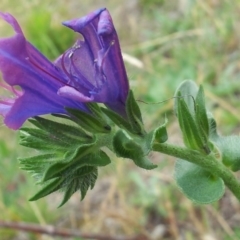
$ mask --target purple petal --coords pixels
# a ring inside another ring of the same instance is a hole
[[[81,18],[73,19],[68,21],[64,21],[63,24],[64,25],[68,27],[73,29],[73,30],[77,32],[81,32],[86,26],[86,25],[90,24],[98,17],[100,13],[106,10],[106,8],[101,8],[99,9],[94,11],[88,14],[88,15]]]
[[[100,18],[98,24],[98,29],[97,27],[98,33],[98,35],[108,35],[114,33],[115,31],[113,24],[112,19],[108,11],[107,10],[102,12],[101,13]]]
[[[67,86],[63,86],[65,87],[61,87],[58,91],[58,95],[61,96],[71,99],[73,99],[77,101],[84,102],[89,102],[93,101],[93,98],[90,98],[84,95],[75,89],[71,87]]]
[[[23,34],[21,29],[17,21],[16,20],[11,14],[7,13],[0,12],[0,16],[7,22],[11,25],[16,33]]]
[[[70,84],[79,89],[83,86],[83,94],[88,96],[92,95],[94,97],[94,101],[104,103],[116,111],[123,113],[129,89],[129,84],[121,53],[118,37],[109,12],[104,8],[103,8],[91,13],[87,16],[79,19],[75,19],[62,23],[66,26],[83,35],[84,41],[78,41],[75,46],[80,46],[76,49],[73,45],[71,52],[71,61],[67,58],[61,59],[62,64],[71,77],[71,75],[76,77],[71,79]],[[60,65],[58,59],[57,67],[62,68]],[[76,66],[75,70],[72,66]]]
[[[12,26],[15,31],[14,37],[0,39],[0,68],[4,80],[10,87],[0,85],[4,88],[11,92],[14,97],[10,99],[0,100],[0,114],[4,116],[6,125],[14,129],[19,128],[28,118],[42,114],[57,113],[66,113],[65,107],[77,108],[88,112],[88,110],[84,102],[94,101],[103,103],[117,112],[125,116],[125,104],[129,89],[128,81],[121,53],[118,37],[109,13],[104,7],[82,18],[64,22],[64,25],[82,34],[84,38],[84,41],[79,40],[53,63],[52,63],[33,46],[26,40],[20,27],[14,17],[7,13],[0,13],[1,17]],[[22,90],[14,90],[14,86],[19,86]]]
[[[62,97],[57,94],[58,89],[62,87],[66,84],[65,76],[61,74],[53,64],[46,58],[33,46],[27,42],[16,20],[9,14],[5,13],[0,15],[12,26],[16,33],[13,37],[2,39],[0,39],[0,69],[3,75],[3,79],[11,86],[20,86],[22,90],[22,96],[16,96],[12,105],[11,108],[3,104],[0,105],[0,113],[5,116],[5,124],[9,127],[15,129],[19,128],[28,118],[38,115],[53,113],[66,113],[64,109],[65,106],[86,110],[86,106],[82,103],[67,99]]]

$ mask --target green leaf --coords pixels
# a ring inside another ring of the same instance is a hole
[[[21,169],[24,170],[32,172],[37,172],[39,173],[45,170],[46,165],[49,165],[55,162],[60,160],[61,159],[57,159],[56,154],[52,154],[42,154],[35,156],[24,158],[19,158],[18,160],[20,161]]]
[[[208,204],[214,202],[218,200],[223,196],[225,188],[223,180],[221,178],[214,176],[206,170],[194,164],[184,160],[178,159],[175,165],[175,171],[174,176],[178,186],[183,193],[190,199],[195,203],[204,204]]]
[[[20,164],[25,164],[23,165],[27,164],[31,165],[35,163],[38,164],[39,164],[47,162],[49,163],[50,159],[56,158],[54,157],[57,155],[50,153],[52,154],[43,154],[35,156],[23,158],[19,158]]]
[[[19,159],[21,164],[21,168],[32,173],[33,177],[37,178],[37,183],[44,186],[29,200],[33,201],[43,197],[55,191],[60,190],[64,192],[64,196],[61,205],[63,205],[70,198],[72,194],[78,190],[81,192],[81,199],[84,198],[89,188],[93,188],[97,178],[97,167],[105,166],[111,163],[111,161],[107,154],[99,149],[110,139],[105,135],[101,135],[97,136],[93,134],[87,133],[78,126],[73,126],[55,122],[43,118],[37,117],[29,121],[38,128],[22,128],[20,138],[21,144],[39,150],[39,155]],[[99,108],[92,104],[90,109],[94,109],[93,113],[95,116],[90,116],[90,120],[87,123],[89,128],[93,122],[97,123],[106,117],[101,111],[102,116],[99,121],[100,115]],[[73,111],[76,116],[78,112]]]
[[[61,188],[64,181],[64,179],[62,178],[58,178],[54,179],[47,184],[41,189],[32,197],[28,200],[31,201],[35,201],[52,193],[60,189]]]
[[[85,184],[82,184],[80,189],[81,195],[81,199],[82,201],[85,197],[88,189],[93,189],[93,187],[94,187],[98,176],[98,172],[97,168],[93,168],[93,172],[92,170],[91,175],[86,178],[85,179]]]
[[[42,183],[53,178],[60,177],[62,174],[63,176],[63,171],[67,168],[68,168],[71,163],[63,161],[61,161],[50,165],[48,168],[45,168],[45,172],[43,173],[43,177],[41,181]]]
[[[61,202],[58,206],[58,208],[59,208],[65,204],[77,190],[79,190],[77,185],[76,187],[76,183],[72,182],[71,186],[69,183],[69,187],[65,190],[63,198]]]
[[[20,159],[21,168],[32,173],[34,177],[38,180],[38,183],[42,183],[50,179],[60,176],[63,170],[67,168],[69,164],[68,161],[71,161],[71,157],[74,158],[76,154],[75,153],[81,149],[81,154],[85,154],[87,148],[88,148],[96,143],[96,138],[90,137],[80,130],[76,128],[75,134],[81,134],[79,137],[80,141],[79,142],[76,135],[75,139],[70,136],[73,129],[70,125],[70,135],[67,135],[66,130],[66,126],[63,127],[63,132],[61,135],[61,129],[55,129],[55,132],[52,130],[56,127],[50,127],[47,123],[53,124],[52,122],[41,118],[37,118],[32,121],[35,125],[43,128],[44,129],[24,128],[21,129],[20,142],[23,146],[31,147],[40,151],[39,155],[32,157],[24,158]],[[81,142],[85,137],[85,145]]]
[[[103,121],[105,120],[104,116],[101,109],[97,103],[93,102],[88,102],[90,103],[86,103],[87,106],[93,114],[94,116]]]
[[[133,160],[136,165],[140,167],[148,170],[153,169],[157,167],[157,165],[152,164],[147,157],[146,157],[142,146],[128,136],[121,130],[119,130],[114,137],[113,142],[113,144],[114,150],[117,156],[125,158],[129,158]]]
[[[68,161],[60,162],[56,163],[47,168],[44,174],[42,181],[47,181],[47,180],[61,176],[65,176],[65,177],[75,171],[75,169],[78,169],[85,166],[89,166],[100,167],[105,166],[111,163],[111,161],[107,154],[100,150],[101,151],[94,152],[89,154],[89,150],[92,148],[86,149],[80,148],[78,149],[77,149],[74,155],[69,159],[66,160]],[[85,155],[84,153],[85,150]]]
[[[92,137],[81,129],[79,127],[75,126],[69,124],[61,123],[47,119],[40,117],[36,117],[32,119],[29,119],[29,123],[30,122],[37,127],[49,133],[49,135],[53,135],[57,137],[55,138],[64,138],[76,141],[85,141],[83,142],[89,141],[89,143],[92,139]]]
[[[222,156],[222,160],[223,164],[231,168],[232,171],[236,171],[240,170],[240,137],[238,136],[227,136],[225,137],[220,137],[214,140],[214,142],[217,146],[220,151]]]
[[[143,127],[143,122],[140,109],[135,99],[132,91],[129,91],[128,97],[126,103],[126,109],[128,117],[128,119],[131,125],[133,132],[138,135],[142,136],[145,134],[144,125]]]
[[[72,152],[67,152],[63,158],[64,160],[60,162],[57,162],[51,165],[47,168],[46,169],[45,173],[44,173],[42,181],[44,181],[63,175],[63,171],[68,168],[76,162],[76,160],[81,159],[86,155],[87,155],[94,149],[93,147],[95,143],[91,143],[93,144],[87,144],[79,146],[79,147]]]
[[[74,117],[74,120],[85,130],[92,133],[110,133],[111,129],[111,127],[105,122],[100,119],[99,119],[94,116],[82,111],[70,108],[66,108],[67,112]]]
[[[184,99],[180,98],[177,100],[178,106],[177,108],[178,112],[178,118],[180,127],[183,135],[183,139],[186,146],[189,148],[197,150],[201,150],[205,151],[205,148],[207,143],[203,141],[200,134],[196,124],[195,120],[188,107]],[[181,96],[180,92],[178,96]]]
[[[111,161],[107,154],[101,150],[94,151],[94,144],[90,145],[85,145],[81,146],[75,150],[76,151],[64,157],[64,161],[54,163],[47,168],[44,174],[42,181],[46,181],[52,178],[58,177],[74,171],[74,169],[79,168],[85,166],[94,166],[98,167],[105,166],[111,163]]]
[[[88,166],[76,170],[70,177],[65,184],[64,189],[64,191],[65,193],[62,201],[58,207],[60,207],[64,205],[77,190],[80,190],[81,194],[81,200],[83,200],[89,188],[91,189],[94,187],[96,180],[98,176],[98,171],[96,167],[88,167]]]
[[[33,128],[24,128],[24,127],[20,129],[20,144],[24,146],[36,149],[40,151],[44,151],[46,153],[58,153],[58,155],[63,154],[68,151],[76,148],[80,145],[84,143],[91,143],[94,141],[94,137],[87,134],[82,130],[78,127],[63,124],[51,121],[43,118],[37,117],[34,119],[30,119],[30,122],[35,125],[39,129]]]
[[[207,142],[209,137],[209,124],[208,120],[207,111],[205,105],[205,100],[204,91],[202,86],[200,86],[199,90],[196,97],[196,122],[199,129],[202,134],[201,135],[205,142]]]
[[[50,181],[31,198],[30,197],[29,201],[34,201],[46,196],[58,190],[60,190],[64,191],[64,196],[62,201],[59,207],[65,204],[74,193],[78,190],[80,190],[81,194],[81,200],[83,200],[89,188],[91,189],[94,187],[98,174],[97,168],[95,167],[86,166],[78,169],[76,169],[70,174],[69,174],[68,178],[63,177],[56,178]]]
[[[104,151],[100,150],[98,151],[97,151],[93,153],[88,156],[85,156],[85,161],[87,166],[96,166],[100,167],[105,166],[111,163],[111,161],[109,157]]]
[[[71,138],[67,138],[63,136],[61,137],[57,137],[56,135],[52,134],[49,133],[40,129],[28,128],[21,128],[20,133],[20,144],[27,147],[38,149],[51,149],[62,148],[66,149],[71,145],[76,143],[76,140],[72,140]]]

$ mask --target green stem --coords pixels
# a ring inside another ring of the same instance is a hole
[[[239,182],[231,171],[219,161],[215,158],[214,154],[205,155],[194,150],[188,149],[184,147],[180,147],[173,145],[165,143],[161,144],[157,143],[153,145],[153,151],[161,152],[162,153],[182,159],[186,160],[202,167],[207,170],[223,179],[223,180],[228,188],[229,188],[239,201],[240,201],[240,182]]]

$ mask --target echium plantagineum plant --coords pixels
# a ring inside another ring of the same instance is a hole
[[[63,192],[63,199],[59,206],[65,204],[74,193],[80,190],[82,200],[89,189],[94,187],[98,174],[98,168],[103,167],[111,163],[111,159],[104,149],[108,148],[119,157],[132,160],[138,167],[150,170],[158,167],[148,159],[149,152],[154,151],[173,156],[177,158],[175,166],[174,177],[181,191],[194,202],[207,204],[218,200],[223,196],[225,184],[240,201],[240,184],[233,172],[240,170],[240,138],[236,136],[223,137],[218,134],[216,122],[214,118],[205,106],[204,90],[202,86],[198,87],[193,81],[185,81],[177,88],[174,100],[174,111],[181,129],[184,147],[178,146],[168,143],[167,120],[161,125],[150,131],[145,130],[140,109],[129,86],[128,80],[121,53],[118,37],[110,15],[106,9],[102,8],[91,13],[84,17],[63,22],[64,25],[79,33],[83,36],[83,40],[79,40],[53,62],[49,60],[27,41],[18,23],[13,16],[8,13],[0,13],[1,17],[12,26],[15,32],[15,36],[0,39],[0,68],[3,80],[0,84],[1,89],[9,91],[11,97],[6,98],[2,97],[0,101],[0,113],[3,117],[6,126],[15,130],[20,129],[20,145],[37,150],[35,156],[19,158],[21,168],[31,173],[41,188],[30,200],[34,201],[59,190]],[[27,120],[34,126],[22,127]],[[41,117],[51,113],[51,118]]]

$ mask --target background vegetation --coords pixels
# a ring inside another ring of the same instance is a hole
[[[222,134],[238,134],[240,125],[240,48],[240,1],[208,0],[203,1],[189,0],[87,0],[60,0],[56,1],[44,0],[21,0],[17,1],[0,0],[0,10],[12,13],[19,21],[27,38],[52,60],[73,44],[78,35],[59,24],[64,20],[80,17],[97,8],[106,6],[111,13],[118,32],[131,85],[137,98],[150,103],[162,101],[172,97],[176,88],[181,81],[191,79],[204,85],[208,101],[208,105],[216,118]],[[197,206],[185,198],[177,188],[172,178],[174,159],[158,154],[152,154],[152,160],[160,166],[152,172],[138,169],[129,161],[116,158],[111,166],[102,169],[94,190],[91,191],[83,202],[79,202],[79,197],[76,193],[65,207],[55,209],[61,198],[60,193],[32,203],[26,200],[34,194],[36,188],[31,177],[19,169],[17,157],[27,155],[28,149],[20,148],[17,143],[17,133],[7,129],[2,123],[0,130],[0,219],[5,220],[37,223],[41,225],[51,224],[57,227],[75,229],[87,233],[102,233],[115,236],[122,235],[127,236],[144,234],[150,239],[188,239],[219,240],[240,239],[240,203],[227,191],[221,201],[207,206]],[[156,105],[149,105],[141,103],[146,125],[150,128],[163,120],[165,112],[169,120],[168,126],[170,141],[181,144],[181,139],[172,109],[173,100]],[[62,239],[47,236],[0,229],[0,238],[4,240],[17,239]],[[12,33],[8,24],[0,20],[0,36],[2,37]]]

